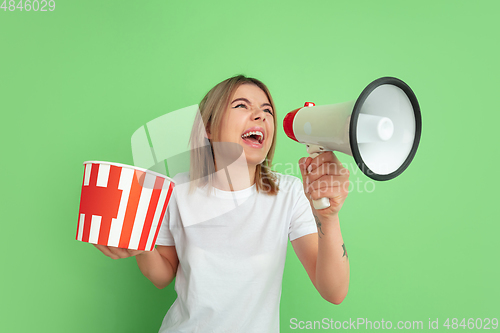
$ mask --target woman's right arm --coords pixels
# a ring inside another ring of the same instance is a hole
[[[95,247],[97,248],[107,256],[114,259],[125,258],[135,256],[139,267],[144,276],[150,280],[157,288],[162,289],[170,284],[176,275],[177,268],[179,263],[176,251],[174,246],[162,246],[158,245],[153,251],[142,251],[125,249],[94,244]]]
[[[171,283],[176,275],[179,261],[176,253],[175,246],[162,246],[158,245],[153,251],[145,252],[135,256],[139,267],[144,276],[148,278],[157,288],[162,289]]]

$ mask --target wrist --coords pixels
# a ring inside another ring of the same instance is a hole
[[[336,214],[328,215],[315,214],[315,219],[321,221],[322,224],[325,225],[330,225],[339,224],[339,218],[338,213],[334,213]]]

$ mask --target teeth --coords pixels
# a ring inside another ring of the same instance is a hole
[[[242,138],[244,138],[248,137],[252,135],[256,135],[259,136],[259,139],[258,139],[261,144],[263,137],[263,136],[262,132],[258,131],[252,131],[248,132],[242,135]]]

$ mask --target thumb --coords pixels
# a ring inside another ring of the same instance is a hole
[[[304,157],[300,159],[299,160],[299,168],[302,175],[305,175],[306,173],[307,168],[310,164],[312,162],[312,158],[310,157]]]
[[[128,252],[131,256],[135,256],[145,252],[147,252],[142,250],[137,250],[127,249]]]

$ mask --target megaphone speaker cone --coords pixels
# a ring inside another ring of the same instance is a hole
[[[408,167],[416,153],[419,144],[421,133],[421,117],[420,108],[415,95],[408,85],[395,77],[383,77],[372,82],[365,88],[356,101],[351,116],[349,130],[349,140],[353,157],[356,163],[363,173],[372,179],[381,181],[393,179],[399,175]]]

